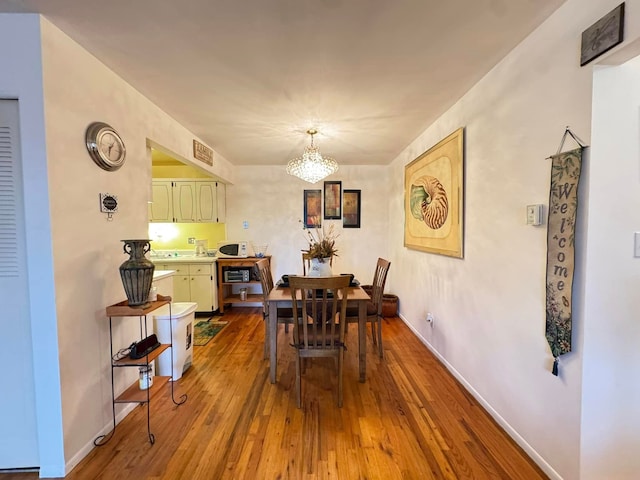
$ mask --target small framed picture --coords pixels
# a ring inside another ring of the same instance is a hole
[[[324,219],[338,219],[342,218],[342,190],[341,181],[324,181]]]
[[[304,190],[304,196],[303,200],[304,204],[304,221],[305,227],[310,228],[319,227],[321,226],[322,210],[322,190]]]
[[[360,228],[361,204],[361,190],[349,190],[345,189],[343,199],[343,228]]]

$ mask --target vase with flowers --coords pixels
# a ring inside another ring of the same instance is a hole
[[[330,276],[332,275],[331,265],[332,261],[332,257],[337,256],[338,251],[335,245],[335,241],[338,236],[334,232],[332,224],[326,232],[324,228],[316,227],[312,229],[306,229],[309,243],[309,248],[303,251],[310,259],[311,264],[309,270],[308,275],[317,277]]]

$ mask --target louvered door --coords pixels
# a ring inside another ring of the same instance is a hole
[[[0,469],[34,467],[39,466],[35,408],[32,338],[29,310],[25,239],[21,165],[18,128],[18,100],[0,100],[0,375],[3,387],[0,394]]]

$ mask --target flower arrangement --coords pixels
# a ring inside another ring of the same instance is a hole
[[[338,250],[335,246],[335,240],[339,235],[334,233],[333,225],[331,225],[326,233],[324,228],[316,227],[312,229],[306,229],[309,243],[309,248],[302,251],[309,254],[311,258],[316,258],[320,259],[329,258],[337,255]]]

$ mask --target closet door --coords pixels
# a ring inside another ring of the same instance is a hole
[[[18,125],[18,100],[0,100],[0,305],[2,305],[0,317],[0,374],[3,386],[0,398],[0,469],[39,467],[33,364],[32,335],[29,311],[26,259],[23,194]]]

